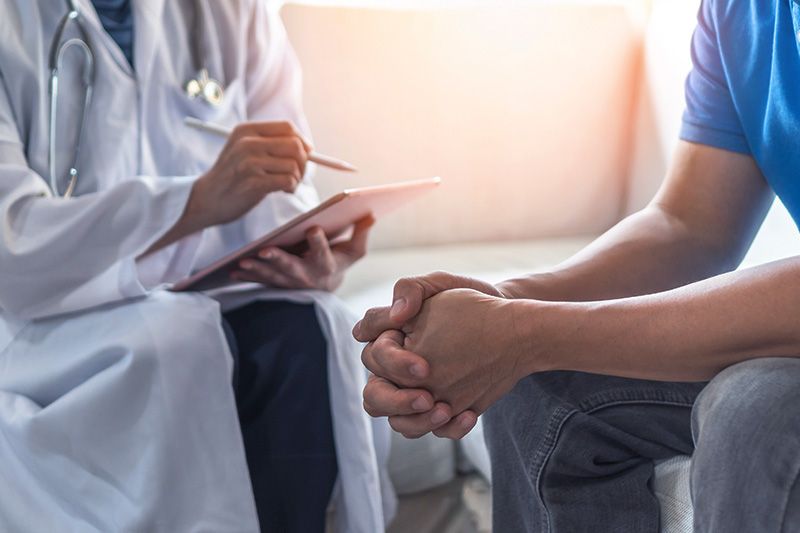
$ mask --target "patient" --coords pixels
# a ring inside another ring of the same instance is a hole
[[[367,343],[361,358],[372,374],[364,391],[365,408],[372,416],[387,416],[393,428],[411,439],[429,432],[456,439],[463,437],[485,412],[486,439],[492,459],[494,531],[658,531],[659,507],[649,487],[654,461],[680,454],[693,454],[691,480],[697,531],[800,531],[800,454],[796,453],[800,435],[800,334],[795,320],[800,312],[800,259],[793,258],[735,272],[776,194],[800,223],[799,151],[796,147],[800,100],[784,88],[800,86],[795,29],[799,19],[791,2],[704,0],[692,42],[693,69],[688,77],[681,138],[660,191],[645,209],[627,218],[570,260],[552,270],[493,284],[440,272],[397,282],[392,307],[371,309],[353,330],[356,338]]]

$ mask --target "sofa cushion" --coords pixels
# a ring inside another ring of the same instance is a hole
[[[652,490],[659,500],[661,516],[661,533],[693,533],[693,520],[689,478],[691,459],[688,455],[679,455],[668,460],[660,462],[655,466],[655,473],[652,483]]]
[[[425,274],[437,270],[443,270],[476,277],[494,283],[516,276],[546,269],[570,257],[591,242],[595,236],[587,236],[539,239],[512,242],[490,243],[467,243],[433,246],[418,246],[399,249],[373,250],[363,259],[352,266],[348,271],[343,284],[336,292],[354,313],[360,316],[371,307],[390,305],[394,283],[401,277]]]

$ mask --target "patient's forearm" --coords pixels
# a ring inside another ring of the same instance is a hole
[[[604,300],[664,291],[734,269],[743,257],[774,198],[771,190],[752,157],[707,146],[679,141],[662,187],[649,207],[619,223],[585,250],[547,274],[530,276],[497,285],[503,293],[515,298],[529,298],[556,301],[579,301]]]
[[[550,271],[505,281],[497,285],[498,289],[510,298],[526,298],[550,301],[582,301],[605,300],[660,292],[684,285],[734,269],[741,259],[742,250],[724,251],[716,249],[697,237],[676,218],[656,207],[652,206],[627,218],[574,257]]]
[[[519,333],[521,353],[529,353],[523,374],[543,370],[563,369],[650,379],[682,381],[705,381],[733,363],[760,357],[800,357],[800,329],[797,318],[800,314],[800,258],[793,258],[771,264],[729,273],[663,293],[601,302],[563,303],[519,302],[514,322],[526,330]]]

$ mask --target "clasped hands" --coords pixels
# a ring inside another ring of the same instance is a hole
[[[367,343],[362,353],[362,362],[371,373],[364,391],[364,409],[373,417],[387,416],[391,427],[408,438],[416,438],[431,432],[440,437],[460,439],[473,428],[479,415],[511,389],[522,376],[518,370],[519,349],[515,344],[513,304],[493,285],[474,279],[438,272],[424,276],[402,279],[395,284],[392,307],[371,308],[354,327],[353,334],[357,340]]]

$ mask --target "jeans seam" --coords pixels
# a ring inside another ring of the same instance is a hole
[[[543,498],[541,490],[541,478],[545,467],[554,449],[561,431],[561,429],[568,418],[578,411],[577,409],[568,410],[563,406],[559,405],[554,412],[549,423],[544,437],[540,442],[533,456],[533,460],[528,474],[529,478],[535,479],[534,489],[542,509],[542,532],[550,532],[550,527],[549,512]],[[538,461],[541,454],[542,460]]]
[[[619,400],[600,405],[584,411],[585,410],[575,409],[585,414],[591,414],[606,408],[621,405],[635,404],[642,403],[640,404],[659,405],[685,407],[690,407],[694,404],[690,402],[664,401],[660,400],[652,400],[648,401],[640,400]]]
[[[789,488],[785,493],[785,500],[783,503],[784,510],[782,514],[782,518],[780,522],[780,530],[781,532],[785,531],[786,519],[789,507],[789,502],[792,490],[792,488],[796,486],[800,477],[800,468],[796,473],[793,481]]]
[[[588,414],[603,408],[617,405],[635,403],[658,404],[684,406],[690,406],[694,404],[694,398],[688,398],[684,395],[667,392],[657,389],[638,389],[634,390],[626,389],[614,389],[616,390],[606,391],[596,394],[585,399],[577,405],[576,410]],[[644,398],[641,396],[651,394],[651,396]]]
[[[695,402],[681,395],[668,393],[655,389],[639,389],[633,391],[626,388],[603,392],[587,398],[579,404],[577,408],[568,409],[562,405],[557,406],[548,424],[544,437],[540,442],[533,456],[528,475],[530,479],[535,479],[534,490],[543,511],[542,516],[542,531],[547,532],[551,531],[549,513],[541,491],[542,476],[545,468],[554,450],[563,426],[570,417],[576,413],[590,414],[608,407],[630,404],[670,405],[682,407],[691,407]],[[662,398],[638,398],[634,397],[651,391]],[[629,397],[612,399],[608,396],[618,396],[620,392]],[[606,397],[608,401],[602,402]]]

